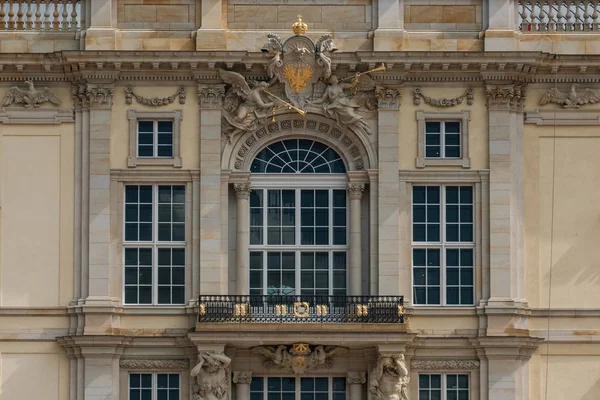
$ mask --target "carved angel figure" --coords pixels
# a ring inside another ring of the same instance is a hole
[[[227,369],[231,362],[230,358],[223,354],[211,353],[205,352],[199,354],[197,364],[191,371],[191,377],[196,378],[196,382],[193,384],[194,400],[227,400],[228,396],[229,382],[227,374]]]
[[[359,84],[359,80],[353,80],[352,83],[340,83],[336,75],[331,75],[329,81],[330,85],[327,86],[322,96],[318,99],[311,102],[314,105],[321,105],[325,115],[336,120],[341,127],[347,127],[358,134],[370,134],[366,118],[357,111],[362,108],[369,109],[369,104],[367,96],[363,93],[351,94],[347,94],[346,91],[352,89],[353,93]]]
[[[22,104],[27,108],[32,105],[37,108],[42,104],[46,102],[50,102],[55,105],[61,104],[61,102],[47,86],[41,90],[36,90],[33,82],[28,80],[24,82],[28,86],[28,90],[23,90],[15,86],[9,89],[6,94],[3,102],[3,106],[8,106],[14,103],[18,104]]]
[[[577,84],[572,84],[569,93],[566,94],[561,92],[555,88],[550,89],[542,98],[539,105],[544,105],[548,103],[555,103],[560,105],[564,108],[580,108],[580,106],[590,103],[592,104],[600,101],[600,94],[592,89],[586,89],[581,93],[577,93],[576,89],[580,86]]]
[[[374,368],[370,376],[369,383],[369,390],[373,395],[376,400],[409,400],[408,384],[410,379],[403,354],[395,354],[387,356],[380,355]]]
[[[236,134],[257,129],[259,124],[264,123],[266,118],[270,113],[275,104],[272,102],[264,102],[261,92],[267,88],[269,84],[265,82],[259,82],[254,84],[252,89],[241,74],[230,71],[219,69],[219,76],[223,81],[231,86],[225,95],[224,104],[224,118],[226,123],[224,127],[224,133],[229,140]]]
[[[285,368],[290,366],[292,362],[292,357],[285,345],[280,345],[275,348],[271,346],[261,346],[253,348],[253,353],[262,355],[264,358],[264,366],[267,368],[277,367],[280,368]]]

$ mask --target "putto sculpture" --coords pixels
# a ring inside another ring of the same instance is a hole
[[[280,345],[276,347],[268,346],[260,346],[253,348],[252,352],[264,356],[264,364],[266,368],[274,368],[294,371],[295,375],[301,375],[308,371],[314,370],[320,368],[331,368],[334,356],[347,353],[347,349],[335,346],[327,346],[325,347],[320,345],[312,347],[304,343],[297,343],[289,347],[285,345]]]
[[[229,386],[228,370],[227,369],[231,362],[230,358],[223,354],[204,352],[198,354],[198,363],[191,371],[190,376],[195,379],[193,387],[194,400],[228,400]]]
[[[370,374],[369,385],[369,390],[372,394],[375,400],[409,400],[409,395],[408,386],[410,379],[403,354],[382,355],[380,354],[375,366]]]
[[[24,82],[28,87],[28,89],[24,90],[14,86],[8,89],[3,101],[3,106],[9,106],[13,104],[22,104],[26,108],[32,106],[36,108],[44,103],[49,102],[55,105],[59,105],[62,103],[49,88],[45,87],[41,90],[35,89],[34,83],[28,80]]]
[[[564,108],[580,108],[582,105],[600,102],[600,93],[588,88],[583,90],[583,92],[579,93],[575,90],[580,86],[577,84],[572,84],[569,93],[564,93],[555,88],[550,89],[542,98],[539,105],[544,105],[548,103],[555,103],[560,105]]]

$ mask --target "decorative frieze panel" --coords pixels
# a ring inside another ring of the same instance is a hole
[[[121,359],[119,364],[122,369],[135,370],[149,370],[153,369],[168,370],[186,370],[189,368],[189,364],[188,360],[166,359]]]
[[[414,88],[413,93],[413,101],[414,105],[421,105],[421,99],[427,104],[434,107],[453,107],[462,104],[464,99],[466,99],[468,105],[472,105],[474,100],[473,89],[468,89],[460,96],[453,98],[443,98],[437,99],[426,96],[423,94],[420,88]]]
[[[462,370],[475,370],[479,368],[480,364],[479,360],[414,360],[414,358],[411,362],[411,368],[417,370],[431,370],[442,371],[447,370],[451,371]]]
[[[126,99],[126,104],[131,105],[134,98],[139,103],[147,106],[151,106],[156,107],[171,104],[178,98],[179,100],[179,104],[185,104],[186,98],[185,89],[182,87],[179,88],[176,93],[170,96],[162,98],[156,97],[151,98],[145,97],[139,95],[134,92],[132,87],[127,87],[125,101]]]

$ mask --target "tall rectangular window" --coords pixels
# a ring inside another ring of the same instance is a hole
[[[137,120],[138,129],[137,134],[137,157],[142,158],[169,158],[173,157],[173,120]]]
[[[425,158],[461,158],[461,121],[425,121]]]
[[[346,268],[348,243],[347,236],[347,198],[346,191],[341,189],[254,189],[250,195],[250,295],[270,295],[345,296],[347,283]]]
[[[295,400],[298,398],[301,400],[346,400],[346,379],[341,377],[256,377],[252,379],[250,387],[250,400]]]
[[[180,400],[180,375],[176,373],[129,373],[129,400]]]
[[[185,256],[186,238],[185,234],[186,194],[185,185],[125,185],[124,250],[124,303],[134,305],[155,304],[162,305],[185,304]]]
[[[472,305],[474,301],[474,197],[472,186],[443,185],[413,186],[412,202],[412,235],[413,303],[424,305]]]
[[[469,376],[466,374],[419,374],[419,400],[469,400]]]

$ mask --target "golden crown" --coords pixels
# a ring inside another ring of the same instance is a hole
[[[292,25],[292,29],[295,35],[302,35],[308,30],[308,26],[302,20],[302,16],[298,14],[298,20]]]

